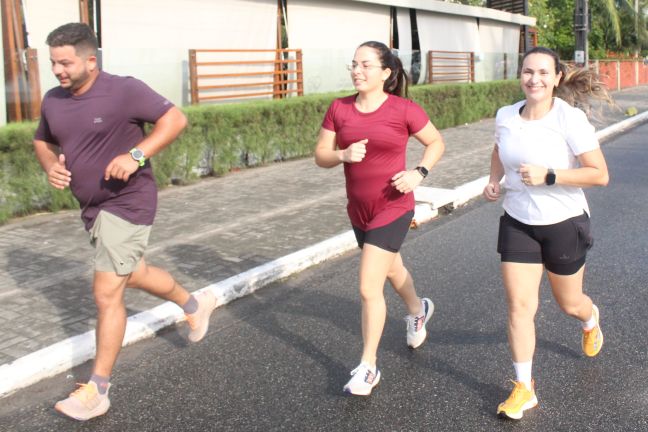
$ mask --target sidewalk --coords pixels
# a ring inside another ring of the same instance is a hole
[[[223,177],[204,180],[190,186],[169,188],[160,192],[158,213],[146,257],[149,263],[168,269],[190,292],[245,272],[348,231],[350,227],[346,214],[344,180],[341,166],[328,170],[315,167],[312,157],[229,174]],[[76,210],[53,214],[39,215],[15,221],[0,228],[0,370],[5,369],[18,359],[51,345],[94,329],[95,308],[91,290],[92,270],[92,250]],[[493,138],[494,119],[487,120],[442,131],[446,144],[446,153],[422,185],[451,189],[488,174]],[[605,110],[603,121],[595,123],[599,130],[623,120],[625,107],[634,106],[641,113],[648,110],[648,87],[644,86],[615,93],[615,98],[623,111]],[[135,290],[127,290],[126,302],[129,316],[161,305],[161,301]],[[422,146],[415,144],[410,147],[408,166],[414,166],[420,158]]]

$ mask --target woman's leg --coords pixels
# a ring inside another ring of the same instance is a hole
[[[534,318],[538,307],[539,287],[543,270],[543,264],[534,264],[507,262],[503,262],[501,266],[503,281],[507,297],[508,313],[508,338],[513,359],[516,363],[532,361],[535,348],[535,331]]]
[[[583,293],[583,278],[585,266],[583,265],[577,273],[570,275],[560,275],[547,271],[548,277],[554,297],[563,312],[581,321],[588,321],[592,315],[593,304],[591,299],[587,295]]]
[[[568,275],[559,275],[548,271],[549,280],[551,284],[554,297],[562,310],[567,314],[581,321],[581,325],[583,329],[582,340],[582,349],[585,355],[589,357],[594,357],[599,353],[603,345],[604,339],[599,323],[599,312],[597,307],[593,303],[589,296],[583,293],[583,277],[585,265],[583,265],[576,274]]]
[[[498,406],[497,413],[502,414],[514,419],[521,419],[524,411],[537,406],[537,399],[533,388],[532,375],[532,360],[535,348],[535,331],[534,318],[538,307],[539,287],[543,269],[543,264],[534,264],[507,262],[503,262],[501,266],[504,284],[507,296],[508,312],[508,335],[516,376],[516,382],[513,390],[508,399]]]
[[[383,330],[386,317],[386,308],[383,290],[388,271],[392,267],[396,254],[370,244],[364,244],[361,256],[359,275],[360,281],[360,291],[362,307],[362,325],[363,345],[362,361],[374,366],[376,365],[377,351],[379,343]]]
[[[420,315],[422,307],[421,300],[416,293],[412,277],[404,265],[400,253],[397,253],[388,272],[387,276],[395,292],[401,297],[405,304],[410,315]]]

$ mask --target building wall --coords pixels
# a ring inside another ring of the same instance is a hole
[[[400,55],[407,70],[412,65],[411,28],[409,20],[409,7],[417,7],[419,35],[424,69],[426,52],[430,49],[473,51],[480,54],[476,66],[478,80],[497,78],[496,59],[489,59],[489,52],[502,45],[504,52],[514,52],[521,19],[532,19],[494,11],[436,1],[393,0],[389,1],[309,0],[289,0],[287,14],[288,47],[303,49],[305,93],[313,93],[352,88],[346,65],[351,61],[355,47],[367,40],[377,40],[389,45],[391,28],[390,7],[397,6],[397,23],[400,34]],[[188,49],[197,49],[272,49],[276,48],[277,0],[108,0],[102,2],[102,53],[104,70],[115,74],[136,76],[178,105],[189,104]],[[58,84],[50,71],[48,49],[45,43],[46,35],[58,25],[79,20],[78,0],[23,0],[29,44],[38,50],[42,93]],[[427,76],[423,69],[419,83]]]
[[[80,18],[79,15],[79,0],[23,0],[25,21],[29,46],[38,50],[38,59],[41,91],[43,96],[50,88],[58,86],[58,81],[51,72],[48,47],[45,42],[48,34],[53,30],[61,25],[71,22],[78,22]]]
[[[304,86],[304,93],[319,93],[352,88],[352,83],[346,65],[351,63],[356,47],[366,41],[375,40],[389,45],[390,31],[390,8],[386,6],[352,2],[344,0],[289,0],[287,15],[288,27],[288,43],[291,48],[299,48],[303,50]]]
[[[102,2],[102,29],[103,67],[108,72],[123,75],[131,75],[143,80],[154,89],[178,105],[189,104],[188,49],[218,49],[222,48],[237,49],[276,49],[276,24],[277,0],[136,0],[111,0]]]

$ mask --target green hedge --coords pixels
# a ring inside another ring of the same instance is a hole
[[[347,92],[307,96],[276,101],[267,101],[232,104],[187,107],[183,109],[189,120],[189,126],[176,142],[154,158],[153,165],[158,184],[164,186],[173,183],[187,183],[205,175],[220,175],[231,170],[311,155],[324,114],[332,99],[352,93]],[[60,191],[50,187],[35,157],[31,143],[36,123],[14,123],[0,129],[0,165],[2,169],[0,176],[0,223],[6,222],[9,218],[41,211],[52,211],[79,207],[68,190]],[[499,107],[523,98],[517,79],[473,84],[433,85],[414,86],[410,88],[410,97],[424,108],[437,128],[442,129],[493,116]]]

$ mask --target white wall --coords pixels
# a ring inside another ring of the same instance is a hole
[[[421,53],[421,74],[418,82],[421,83],[427,78],[427,56],[429,50],[434,50],[468,52],[476,52],[480,50],[480,46],[479,33],[476,19],[471,17],[464,17],[440,14],[431,12],[421,11],[417,11],[417,21],[419,38]]]
[[[299,48],[303,49],[304,85],[304,93],[318,93],[352,88],[350,74],[345,66],[351,62],[356,47],[365,41],[374,40],[389,45],[390,27],[390,10],[389,6],[367,4],[340,0],[289,0],[287,12],[288,30],[288,43],[291,48]]]
[[[38,49],[38,58],[41,92],[41,97],[52,87],[58,86],[58,81],[51,72],[49,56],[49,49],[45,42],[48,35],[51,31],[60,26],[67,23],[79,21],[79,0],[23,0],[25,18],[29,47]]]
[[[490,52],[516,53],[520,28],[516,21],[532,19],[522,16],[435,1],[408,1],[289,0],[287,10],[289,47],[303,49],[305,93],[313,93],[353,88],[345,65],[351,61],[355,48],[364,41],[377,40],[388,44],[390,33],[390,5],[397,5],[397,21],[400,31],[401,57],[407,68],[410,45],[409,7],[422,7],[417,12],[422,57],[429,49],[483,52],[476,66],[477,81],[497,77],[497,55]],[[102,27],[103,67],[107,72],[138,77],[176,104],[188,104],[188,49],[193,48],[244,48],[275,49],[277,0],[104,0],[102,4]],[[30,47],[38,49],[42,93],[58,84],[50,70],[48,49],[45,40],[50,31],[62,24],[79,20],[78,0],[23,0]],[[509,66],[515,68],[518,62],[514,61]],[[425,67],[420,78],[425,78]]]
[[[481,75],[480,80],[487,80],[504,79],[504,58],[503,54],[507,53],[507,77],[516,77],[517,71],[520,31],[520,27],[517,25],[481,19],[479,25],[479,37],[481,45],[481,60],[479,63]]]
[[[188,103],[188,49],[274,49],[276,45],[276,24],[277,2],[273,0],[111,0],[102,2],[102,30],[103,68],[108,72],[121,75],[131,75],[143,80],[154,89],[180,106]]]

